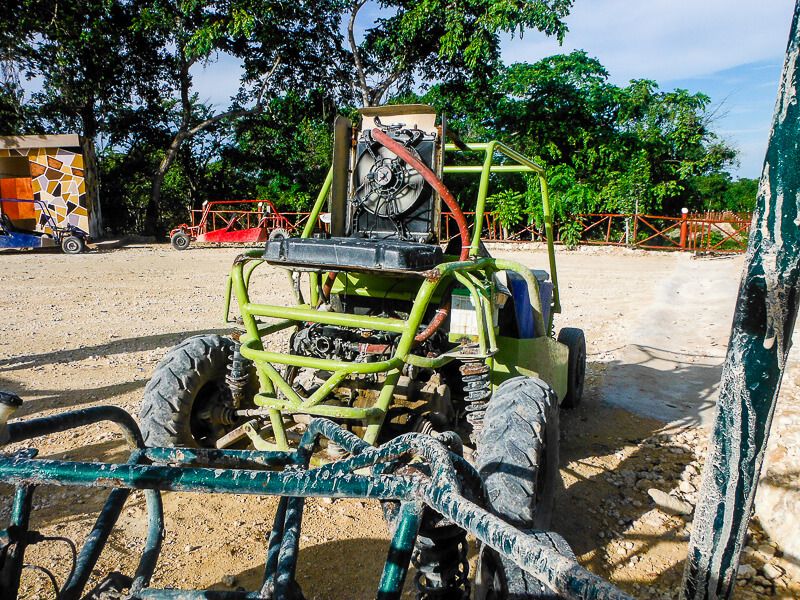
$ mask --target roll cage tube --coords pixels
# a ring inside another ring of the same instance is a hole
[[[535,173],[538,177],[541,188],[544,223],[551,279],[553,286],[553,313],[561,313],[561,308],[554,245],[553,221],[545,169],[519,152],[499,141],[493,141],[485,143],[462,143],[460,147],[453,144],[445,144],[445,152],[465,152],[464,147],[473,152],[484,152],[484,165],[444,165],[444,174],[480,174],[479,189],[475,212],[475,223],[482,223],[488,194],[490,175],[494,173]],[[479,252],[482,229],[475,225],[470,250],[470,256],[475,257]],[[494,164],[495,153],[500,153],[516,164]]]
[[[482,165],[445,165],[443,169],[445,174],[480,174],[480,181],[475,213],[475,223],[482,223],[488,195],[490,174],[516,173],[535,173],[538,177],[541,189],[545,232],[551,280],[553,284],[553,304],[552,313],[561,313],[560,296],[554,246],[554,228],[545,168],[500,141],[492,141],[487,143],[462,143],[460,147],[453,144],[445,144],[445,152],[484,152],[484,161]],[[316,199],[300,237],[308,238],[313,235],[315,224],[327,201],[333,178],[333,169],[331,166]],[[313,305],[318,304],[319,274],[312,271],[309,275],[310,281],[310,298]],[[475,227],[470,247],[470,256],[475,257],[479,253],[481,228]],[[231,291],[231,281],[228,277],[225,295],[224,308],[224,321],[229,322]],[[494,164],[495,153],[500,153],[516,164]],[[250,274],[257,265],[253,265],[247,275],[248,283]]]

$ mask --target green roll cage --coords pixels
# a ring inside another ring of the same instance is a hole
[[[407,299],[414,299],[408,319],[367,316],[316,310],[320,303],[320,273],[326,269],[308,271],[310,302],[288,307],[250,302],[249,285],[254,270],[265,262],[262,250],[250,250],[236,257],[228,278],[225,299],[225,322],[229,323],[231,296],[235,294],[245,332],[240,338],[242,355],[254,363],[261,387],[254,399],[256,406],[267,410],[275,440],[274,444],[262,439],[250,425],[244,428],[256,448],[286,450],[289,446],[282,415],[300,414],[362,422],[365,427],[364,442],[375,445],[404,365],[436,369],[456,359],[484,359],[492,369],[499,348],[493,314],[494,302],[492,275],[500,271],[513,271],[525,279],[534,313],[534,328],[537,337],[552,337],[552,315],[560,311],[557,275],[553,242],[553,228],[545,170],[533,161],[499,141],[456,146],[451,144],[444,145],[447,152],[484,152],[483,165],[444,165],[444,174],[480,174],[479,190],[475,211],[475,224],[482,223],[492,173],[532,173],[537,175],[541,188],[545,233],[553,292],[551,309],[546,323],[539,293],[539,283],[528,267],[514,261],[479,256],[481,227],[474,225],[468,261],[459,261],[453,256],[429,271],[404,273],[404,278],[419,280],[418,290],[409,292]],[[401,334],[392,357],[376,362],[346,362],[265,350],[265,338],[302,322],[310,322]],[[414,354],[414,340],[434,295],[451,281],[463,286],[470,295],[478,328],[477,349],[456,348],[433,358]],[[349,375],[385,374],[383,385],[375,404],[367,407],[335,406],[323,402]],[[329,371],[332,376],[307,398],[302,398],[276,368],[276,364]],[[332,168],[328,173],[301,236],[309,238],[326,202],[333,178]],[[511,163],[495,164],[496,154],[504,155]],[[370,296],[369,290],[356,286],[353,293]],[[358,271],[341,271],[336,279],[351,276]],[[367,280],[374,282],[382,275],[370,273]]]

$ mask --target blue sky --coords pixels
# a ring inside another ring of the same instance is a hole
[[[600,60],[610,72],[612,82],[623,85],[633,78],[655,79],[664,89],[683,88],[709,94],[716,115],[713,127],[723,139],[740,151],[740,167],[733,172],[738,176],[757,177],[761,170],[794,3],[790,0],[589,0],[577,0],[567,21],[570,28],[563,45],[534,32],[504,42],[503,56],[506,62],[535,61],[549,55],[583,49]],[[200,97],[222,106],[237,89],[239,72],[238,65],[224,58],[195,74]]]
[[[758,177],[761,171],[794,4],[792,0],[582,0],[577,0],[567,20],[570,30],[561,48],[555,41],[534,35],[506,41],[504,51],[505,62],[526,61],[531,62],[556,53],[583,49],[600,60],[609,71],[613,82],[622,85],[635,78],[655,79],[665,89],[681,88],[703,92],[710,96],[716,115],[713,127],[722,138],[740,151],[740,166],[734,174],[745,177]]]

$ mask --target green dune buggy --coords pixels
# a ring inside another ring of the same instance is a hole
[[[239,310],[239,330],[231,337],[205,335],[189,338],[166,354],[147,386],[139,418],[147,445],[222,448],[251,446],[258,450],[286,451],[296,446],[314,417],[326,417],[373,446],[410,432],[449,437],[481,473],[493,511],[522,529],[547,529],[558,477],[558,408],[580,403],[585,369],[585,341],[581,330],[566,328],[554,337],[553,317],[560,309],[550,210],[544,168],[500,142],[465,144],[446,144],[447,126],[429,106],[413,105],[361,109],[359,126],[340,116],[335,123],[333,164],[301,237],[275,240],[237,257],[231,270],[225,305],[226,320],[233,299]],[[470,232],[462,208],[442,181],[442,176],[480,175],[473,223],[482,223],[491,178],[502,173],[534,174],[541,185],[550,272],[490,256],[482,244],[479,225]],[[266,264],[287,270],[295,301],[291,306],[255,303],[249,285],[256,269]],[[443,203],[460,230],[443,248],[438,236]],[[346,456],[347,451],[331,440],[314,459],[321,463]],[[325,206],[330,214],[330,231],[313,230]],[[444,160],[451,154],[462,158],[464,165]]]

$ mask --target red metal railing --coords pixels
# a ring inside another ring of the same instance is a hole
[[[623,246],[651,249],[698,252],[737,253],[746,251],[751,215],[728,212],[710,213],[683,215],[679,217],[652,215],[612,213],[588,213],[574,216],[583,224],[579,244]],[[311,214],[307,212],[284,212],[257,210],[222,210],[204,211],[198,210],[192,211],[192,225],[203,232],[229,227],[242,228],[257,227],[282,228],[298,236]],[[509,228],[503,227],[495,213],[488,212],[483,215],[482,236],[483,241],[512,243],[543,240],[542,231],[533,224],[519,224]],[[458,235],[458,228],[452,213],[442,212],[440,224],[440,239],[445,242]],[[471,232],[474,227],[475,212],[465,212]],[[319,216],[315,229],[326,231],[328,226]],[[556,223],[555,232],[560,229]]]
[[[578,215],[583,225],[581,243],[595,245],[619,245],[652,249],[700,252],[735,253],[746,251],[750,224],[750,216],[731,213],[712,216],[690,215],[686,214],[680,217],[670,217],[653,215],[603,214]]]
[[[674,217],[651,215],[612,213],[592,213],[575,216],[583,224],[579,244],[626,246],[650,249],[702,252],[737,253],[746,251],[750,222],[750,214],[723,213]],[[505,229],[493,213],[485,213],[482,238],[486,241],[513,242],[542,240],[542,231],[533,224],[521,224]],[[442,213],[440,238],[445,241],[456,235],[451,213]],[[474,213],[464,213],[469,217],[474,217]]]

